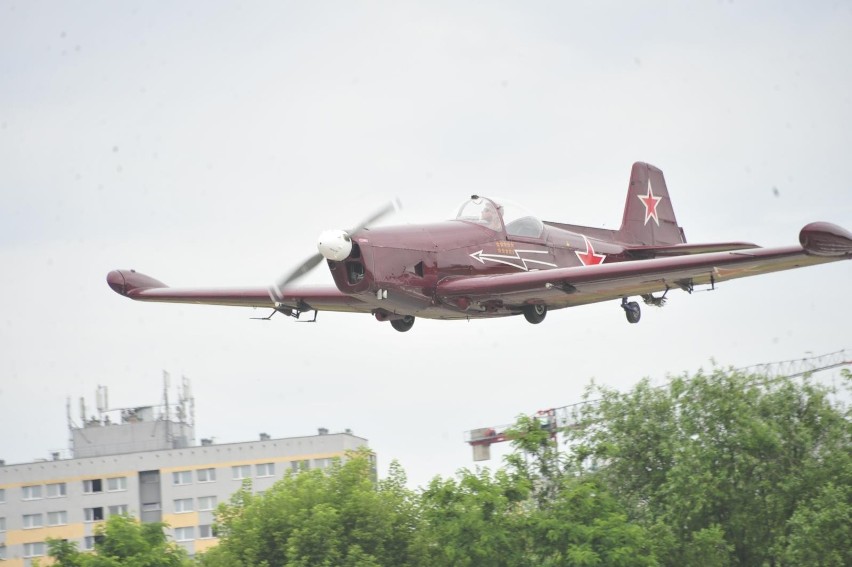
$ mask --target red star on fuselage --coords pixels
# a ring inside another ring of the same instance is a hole
[[[602,264],[606,256],[606,255],[595,253],[591,243],[585,235],[583,236],[586,246],[586,251],[582,253],[578,250],[575,250],[575,254],[584,266]]]
[[[645,208],[645,214],[644,225],[648,223],[649,219],[653,219],[655,223],[659,226],[659,221],[657,211],[657,205],[663,198],[655,196],[652,191],[651,181],[649,177],[648,182],[647,194],[643,195],[637,195],[638,199],[642,202]]]

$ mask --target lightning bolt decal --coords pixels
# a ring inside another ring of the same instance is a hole
[[[483,264],[487,261],[508,265],[519,269],[523,271],[530,271],[529,264],[537,264],[555,268],[556,264],[540,260],[535,260],[528,258],[523,258],[519,253],[534,254],[549,254],[549,252],[544,250],[515,250],[514,255],[502,254],[493,254],[485,253],[481,250],[469,255],[471,257]]]

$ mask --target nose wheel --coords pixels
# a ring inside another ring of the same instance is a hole
[[[626,317],[629,323],[634,324],[639,322],[641,318],[641,309],[638,303],[634,301],[628,302],[626,297],[622,299],[621,306],[624,309]]]
[[[527,321],[533,324],[537,324],[544,320],[547,313],[547,306],[543,304],[531,304],[523,307],[523,313]]]
[[[406,332],[411,329],[413,325],[415,320],[414,316],[407,315],[403,317],[398,319],[391,319],[390,322],[394,329],[400,332]]]

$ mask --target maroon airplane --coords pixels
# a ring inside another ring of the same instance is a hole
[[[439,319],[487,318],[522,314],[531,323],[540,323],[549,310],[618,299],[630,324],[640,321],[640,305],[629,297],[639,297],[648,305],[663,306],[669,290],[677,288],[690,293],[698,286],[711,285],[727,280],[852,258],[852,234],[838,226],[820,221],[801,228],[798,246],[763,248],[743,242],[687,244],[681,227],[677,224],[662,171],[646,163],[633,164],[621,228],[613,230],[542,221],[509,204],[474,195],[461,206],[455,219],[431,224],[367,228],[391,209],[387,207],[351,231],[327,231],[320,235],[317,253],[272,287],[232,288],[173,288],[133,270],[110,271],[106,281],[115,292],[135,300],[145,301],[264,307],[298,318],[301,313],[325,311],[372,313],[378,321],[389,321],[397,331],[409,331],[416,317]],[[290,284],[322,261],[326,260],[336,287],[295,287]]]

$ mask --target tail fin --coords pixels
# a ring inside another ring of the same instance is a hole
[[[616,235],[618,241],[630,245],[655,246],[680,244],[686,242],[682,228],[678,226],[662,171],[654,166],[640,162],[633,164],[622,224]]]

